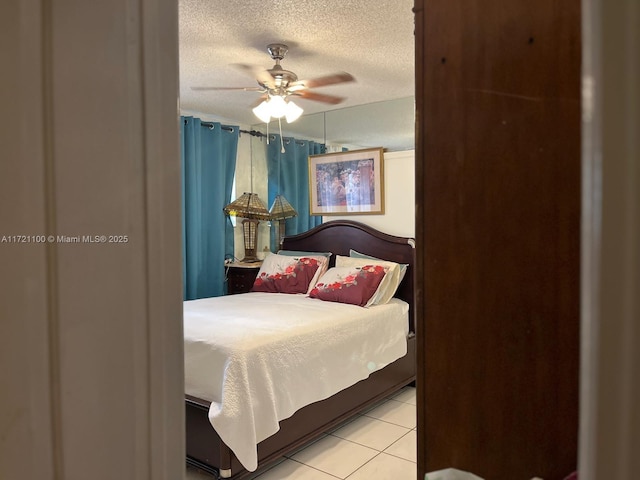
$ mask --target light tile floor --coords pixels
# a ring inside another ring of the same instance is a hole
[[[414,480],[416,476],[416,399],[415,388],[407,387],[398,393],[331,431],[325,436],[288,456],[266,471],[248,478],[258,480],[363,480],[367,479],[386,480]],[[186,480],[208,480],[212,478],[192,469],[187,469]]]

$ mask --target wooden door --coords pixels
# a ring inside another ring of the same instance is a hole
[[[426,472],[454,466],[492,480],[528,479],[538,475],[546,480],[561,479],[576,468],[578,428],[580,211],[580,1],[484,1],[416,0],[416,100],[417,118],[416,171],[417,210],[416,235],[419,247],[419,315],[423,316],[419,336],[418,396],[419,404],[418,479]]]

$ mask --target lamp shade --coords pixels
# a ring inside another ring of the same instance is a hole
[[[297,216],[297,212],[287,200],[283,195],[278,194],[275,198],[273,203],[269,211],[270,217],[273,220],[278,220],[282,219],[291,218]]]
[[[269,211],[272,221],[275,221],[277,229],[276,236],[278,243],[278,249],[282,249],[285,232],[285,219],[297,216],[297,212],[283,195],[277,194]]]
[[[242,196],[238,198],[223,208],[224,212],[229,215],[234,216],[252,219],[263,220],[270,220],[271,218],[270,214],[265,205],[257,194],[244,192]]]

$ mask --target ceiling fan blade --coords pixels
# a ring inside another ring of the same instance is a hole
[[[250,91],[263,91],[264,89],[260,87],[191,87],[191,90],[198,91],[206,91],[227,90]]]
[[[251,104],[250,107],[252,109],[258,106],[259,105],[264,101],[268,99],[268,95],[264,95],[262,96]]]
[[[333,74],[321,77],[293,82],[289,85],[288,90],[295,91],[303,89],[312,88],[342,83],[355,81],[355,78],[350,74],[346,72],[338,72]]]
[[[239,64],[233,64],[233,66],[247,74],[253,77],[261,84],[266,86],[271,89],[275,88],[275,82],[273,77],[267,70],[260,66],[255,65],[243,64],[237,63]]]
[[[305,90],[301,90],[292,92],[292,95],[299,96],[306,99],[325,103],[332,104],[338,104],[345,100],[345,98],[331,95],[322,94]]]

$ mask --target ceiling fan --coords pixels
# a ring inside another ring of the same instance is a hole
[[[194,90],[232,90],[255,91],[265,94],[261,97],[262,102],[253,110],[256,115],[264,121],[268,122],[271,117],[278,118],[286,115],[288,122],[292,122],[300,116],[302,109],[286,98],[296,96],[309,100],[332,104],[341,103],[346,98],[310,91],[309,89],[319,87],[355,81],[354,77],[350,74],[345,72],[339,72],[324,76],[305,80],[299,80],[296,74],[288,70],[283,69],[280,63],[289,50],[287,45],[278,43],[268,44],[266,49],[276,64],[269,70],[259,66],[243,64],[234,64],[234,66],[251,75],[256,79],[259,86],[255,87],[190,87]]]

